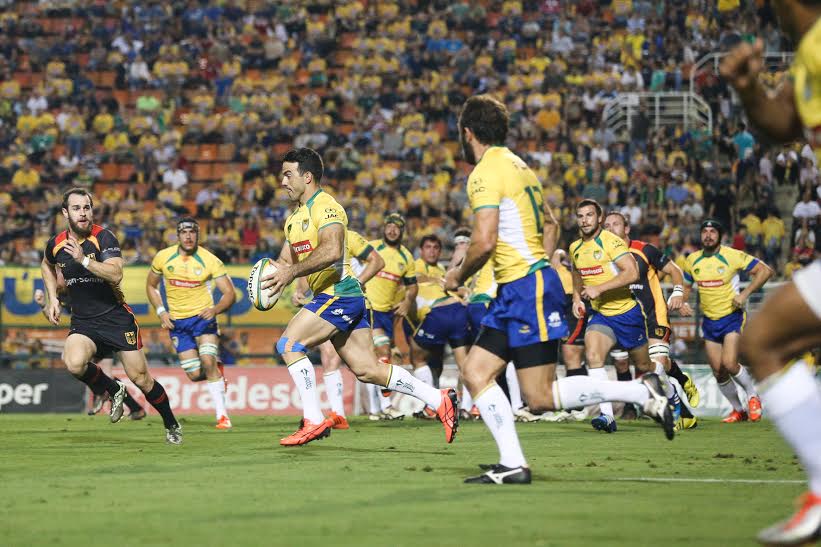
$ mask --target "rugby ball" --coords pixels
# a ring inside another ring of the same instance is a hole
[[[282,292],[274,293],[269,289],[261,289],[262,278],[275,273],[277,268],[273,260],[269,258],[262,258],[253,267],[249,276],[247,290],[249,298],[254,307],[261,311],[267,311],[274,307]]]

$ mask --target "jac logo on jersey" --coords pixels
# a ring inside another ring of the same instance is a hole
[[[383,270],[377,273],[376,276],[397,283],[399,283],[401,279],[400,276],[398,276],[389,272]]]
[[[699,287],[712,288],[721,286],[725,285],[723,280],[705,280],[703,281],[699,281],[698,284]]]
[[[313,251],[312,243],[308,240],[297,242],[292,244],[292,248],[297,254],[301,254]]]
[[[183,288],[195,288],[200,287],[201,283],[197,281],[193,281],[174,279],[168,279],[168,283],[173,286]]]
[[[582,277],[592,276],[602,274],[604,270],[602,265],[597,266],[588,268],[579,268],[579,272]]]

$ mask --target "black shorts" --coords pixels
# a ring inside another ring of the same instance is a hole
[[[482,327],[474,344],[497,356],[506,362],[512,361],[516,369],[520,369],[552,364],[556,364],[558,360],[559,340],[551,340],[518,347],[510,347],[507,334],[503,331],[485,326]]]
[[[141,350],[142,344],[139,327],[131,310],[128,305],[124,304],[100,316],[91,318],[80,318],[72,317],[71,328],[69,334],[81,334],[91,339],[97,347],[96,357],[107,356],[113,352]]]
[[[647,334],[648,338],[659,339],[666,343],[669,343],[671,336],[671,331],[670,327],[658,325],[658,324],[654,322],[648,321],[647,326]]]
[[[576,346],[584,346],[584,341],[586,330],[588,315],[586,314],[577,320],[573,312],[572,298],[569,298],[570,302],[566,307],[565,311],[565,315],[570,333],[563,343]]]

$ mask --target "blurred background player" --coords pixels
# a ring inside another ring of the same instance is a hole
[[[793,280],[769,297],[741,336],[740,348],[756,379],[769,416],[796,453],[809,477],[809,490],[793,516],[760,532],[758,540],[769,545],[790,545],[809,542],[821,536],[821,395],[810,368],[800,360],[785,368],[788,361],[821,344],[821,263],[817,262],[795,273]],[[753,44],[741,43],[722,61],[721,72],[737,91],[751,122],[775,141],[790,142],[805,136],[809,141],[817,157],[821,157],[821,48],[821,1],[776,0],[772,3],[782,29],[798,47],[791,69],[791,76],[772,94],[759,80],[764,64],[762,57],[763,44],[760,39]]]
[[[229,310],[236,298],[234,287],[222,261],[205,248],[199,245],[199,226],[195,218],[185,217],[177,222],[178,243],[159,251],[153,258],[146,282],[146,290],[149,301],[155,309],[163,328],[169,330],[169,335],[180,360],[182,368],[191,380],[197,382],[205,380],[214,403],[217,429],[232,429],[232,424],[227,412],[225,402],[226,384],[222,367],[218,362],[219,344],[219,328],[217,316]],[[168,310],[164,306],[159,287],[160,281],[164,281]],[[221,296],[218,302],[214,303],[212,282],[219,289]]]
[[[546,255],[547,249],[555,249],[556,230],[544,230],[545,212],[550,208],[543,204],[542,187],[532,170],[505,146],[509,123],[508,111],[504,105],[489,95],[476,95],[466,101],[459,116],[460,140],[466,161],[475,166],[468,179],[467,192],[474,217],[471,242],[461,266],[446,272],[445,289],[455,291],[491,259],[498,287],[477,339],[471,348],[463,372],[463,377],[487,427],[491,431],[500,453],[499,464],[479,466],[486,472],[464,482],[482,484],[530,484],[531,472],[520,446],[510,402],[494,380],[511,359],[516,367],[523,395],[532,411],[537,413],[611,400],[643,404],[646,413],[662,421],[668,439],[673,435],[672,415],[657,376],[649,373],[639,382],[598,381],[590,377],[554,378],[559,340],[569,334],[563,315],[564,295],[558,274],[551,268]]]
[[[694,382],[682,372],[677,363],[670,359],[670,338],[672,333],[668,317],[668,311],[677,311],[682,307],[683,289],[683,272],[671,259],[652,244],[630,238],[630,224],[621,212],[608,212],[604,220],[604,229],[612,233],[624,241],[636,261],[639,272],[639,279],[630,285],[630,290],[641,306],[645,317],[648,336],[648,352],[651,360],[662,365],[673,383],[674,387],[680,387],[691,408],[699,405],[699,394]],[[617,354],[612,353],[619,380],[631,380],[627,351],[619,349]],[[675,404],[674,417],[678,425],[682,411],[689,427],[695,427],[697,422],[687,406],[682,407],[677,396],[673,399]],[[664,273],[672,278],[673,289],[669,298],[665,301],[659,279]]]
[[[344,382],[340,370],[342,361],[335,349],[332,342],[329,340],[319,345],[324,381],[327,395],[331,408],[330,418],[334,421],[333,429],[349,429],[343,402]],[[352,258],[351,268],[362,287],[385,266],[381,257],[367,241],[355,231],[348,230],[346,241],[348,256]],[[292,303],[299,308],[310,302],[312,296],[305,277],[296,279],[296,286],[292,295]],[[353,263],[354,258],[357,262],[357,267]]]
[[[675,393],[661,364],[654,365],[649,357],[646,320],[641,307],[628,287],[639,280],[639,267],[624,241],[612,233],[602,229],[603,213],[601,206],[594,200],[584,199],[577,204],[576,214],[581,237],[570,245],[569,252],[573,268],[573,312],[578,318],[586,313],[585,299],[590,301],[592,310],[588,318],[584,344],[588,375],[601,380],[606,380],[605,359],[614,346],[622,347],[628,353],[637,369],[642,372],[654,372],[660,380],[666,396],[672,400]],[[590,422],[595,429],[611,433],[618,430],[611,403],[607,402],[600,405],[601,414]]]
[[[702,249],[692,252],[686,259],[684,269],[684,301],[687,302],[692,285],[696,283],[699,293],[699,303],[703,314],[702,331],[707,358],[722,394],[728,399],[733,409],[729,416],[724,419],[724,423],[733,423],[747,420],[760,421],[762,413],[761,403],[749,372],[738,361],[739,340],[746,318],[746,303],[750,295],[760,289],[774,272],[763,262],[741,251],[720,244],[724,227],[716,220],[708,219],[701,223],[701,235]],[[750,284],[742,291],[738,291],[739,275],[743,271],[751,276]],[[737,391],[736,384],[742,388],[746,394],[749,412],[745,410]],[[691,311],[688,306],[683,308],[683,313],[689,315]]]
[[[405,218],[398,213],[392,212],[385,216],[383,227],[383,238],[369,242],[381,256],[385,265],[366,285],[367,299],[372,309],[372,327],[373,339],[378,358],[384,362],[390,362],[391,348],[394,343],[394,318],[398,317],[404,320],[413,309],[418,291],[413,255],[402,243],[405,225]],[[391,420],[404,418],[404,414],[393,408],[388,397],[383,396],[378,386],[368,384],[366,388],[369,398],[370,418]],[[417,378],[432,385],[432,381],[422,372],[413,371]]]
[[[131,310],[125,302],[120,285],[123,275],[123,262],[119,242],[112,232],[93,223],[93,197],[84,188],[71,188],[62,197],[62,213],[68,224],[68,229],[48,239],[41,268],[48,299],[47,316],[51,324],[58,325],[62,309],[57,294],[57,271],[62,273],[71,301],[71,326],[63,352],[63,360],[70,373],[90,387],[95,392],[107,391],[112,398],[110,420],[115,423],[121,419],[126,391],[124,384],[111,378],[90,362],[95,354],[117,351],[126,373],[131,380],[145,395],[149,403],[161,414],[166,430],[166,442],[173,444],[182,444],[181,429],[173,414],[164,387],[152,378],[148,370],[138,326]]]
[[[340,356],[361,381],[376,384],[391,390],[410,395],[436,408],[445,431],[446,442],[452,442],[458,428],[457,398],[454,390],[438,390],[418,380],[403,368],[378,360],[375,353],[362,287],[351,272],[347,256],[346,240],[348,218],[344,210],[320,185],[324,170],[322,159],[317,152],[308,148],[292,149],[284,156],[282,166],[282,185],[296,208],[285,222],[286,242],[281,253],[276,272],[262,278],[261,288],[280,292],[297,277],[308,276],[308,285],[315,296],[289,322],[275,348],[285,361],[302,399],[304,416],[297,431],[279,441],[282,446],[296,446],[329,436],[334,421],[324,417],[320,408],[314,368],[306,354],[306,349],[331,339]]]

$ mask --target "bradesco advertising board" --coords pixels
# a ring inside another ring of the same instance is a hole
[[[65,369],[23,370],[15,370],[0,370],[0,413],[32,413],[81,412],[83,405],[85,386],[76,380]]]

